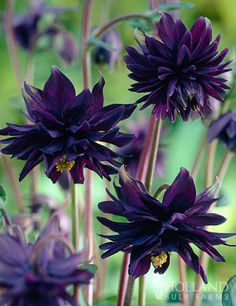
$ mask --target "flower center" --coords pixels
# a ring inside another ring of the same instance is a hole
[[[168,258],[168,257],[167,253],[162,252],[160,255],[156,256],[152,256],[151,259],[152,263],[156,269],[156,267],[162,267],[163,264],[166,263],[166,262]]]
[[[70,171],[74,165],[75,163],[75,161],[68,161],[67,162],[66,157],[62,157],[58,162],[56,165],[56,169],[57,171],[62,173],[64,171]]]

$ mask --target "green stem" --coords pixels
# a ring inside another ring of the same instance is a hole
[[[218,142],[219,141],[215,140],[208,145],[207,162],[206,169],[205,186],[208,187],[212,185],[213,184],[214,166],[216,151],[217,146]]]
[[[97,38],[98,37],[99,37],[109,29],[115,25],[120,22],[125,21],[132,19],[143,19],[147,21],[151,24],[152,24],[152,22],[150,18],[146,15],[141,13],[133,13],[135,14],[130,14],[119,16],[115,18],[109,22],[100,27],[97,32],[96,32],[94,36]]]
[[[158,150],[159,143],[160,139],[161,128],[162,124],[162,120],[160,119],[155,121],[153,136],[153,141],[151,146],[151,150],[149,164],[148,166],[147,177],[146,176],[145,186],[150,193],[152,185],[153,181],[155,167]]]
[[[71,190],[71,212],[72,230],[72,242],[74,247],[77,252],[78,249],[78,229],[79,227],[78,212],[76,198],[76,185],[72,183]]]
[[[139,289],[138,304],[140,306],[145,306],[145,277],[143,276],[142,275],[139,279]]]
[[[164,184],[160,186],[156,191],[154,195],[154,198],[158,199],[161,194],[164,190],[168,189],[169,185],[170,184]]]
[[[128,279],[127,290],[124,302],[124,306],[130,306],[132,301],[133,292],[134,286],[134,278],[133,280],[132,276],[129,275]],[[118,305],[122,305],[123,306],[122,304],[118,304]]]

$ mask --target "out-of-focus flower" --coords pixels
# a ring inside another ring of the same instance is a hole
[[[208,141],[210,142],[214,140],[214,139],[218,139],[231,151],[236,152],[236,112],[234,111],[228,111],[228,112],[222,115],[216,120],[211,124],[208,130]]]
[[[74,62],[76,60],[78,51],[77,48],[77,44],[74,38],[70,33],[66,32],[59,32],[55,34],[55,35],[53,43],[54,48],[58,53],[61,58],[68,64],[70,64]]]
[[[114,66],[119,60],[121,56],[122,44],[120,36],[116,29],[112,28],[105,32],[105,34],[101,37],[101,41],[105,44],[107,44],[107,47],[103,46],[99,46],[93,49],[92,56],[93,61],[97,64],[107,64],[112,72]]]
[[[33,199],[31,204],[29,208],[30,208],[31,215],[30,216],[35,230],[39,230],[42,226],[42,210],[45,209],[48,213],[49,217],[51,217],[55,214],[58,216],[59,220],[60,229],[63,236],[68,237],[70,228],[70,225],[69,218],[65,211],[65,205],[66,207],[67,198],[64,203],[65,204],[62,204],[57,201],[53,198],[49,196],[42,194],[36,194]]]
[[[1,142],[8,144],[2,151],[5,154],[10,154],[14,157],[26,161],[25,165],[20,175],[20,181],[37,165],[44,161],[46,175],[55,183],[64,171],[69,171],[74,183],[84,183],[84,177],[83,171],[85,167],[90,169],[102,177],[110,179],[110,175],[118,172],[114,167],[122,166],[116,159],[120,156],[105,145],[108,143],[120,147],[124,146],[134,139],[134,135],[121,133],[117,125],[120,121],[129,117],[135,109],[136,105],[127,105],[115,104],[103,107],[103,87],[105,83],[103,77],[94,87],[91,93],[89,89],[84,89],[80,94],[76,96],[75,89],[70,80],[54,66],[51,71],[51,75],[42,90],[24,83],[23,93],[28,112],[27,116],[31,123],[23,125],[10,124],[5,128],[0,131],[1,135],[11,136]]]
[[[123,165],[125,165],[127,170],[132,177],[136,177],[136,174],[145,139],[147,126],[144,122],[140,122],[142,123],[135,123],[131,124],[128,126],[128,130],[131,134],[135,135],[135,139],[127,145],[117,151],[121,156],[123,156],[121,160]],[[161,177],[164,175],[165,169],[165,156],[163,151],[164,145],[160,144],[158,151],[155,169],[155,175]],[[162,131],[161,135],[162,133],[163,135],[163,129]]]
[[[42,0],[35,0],[31,2],[31,5],[27,14],[17,14],[13,16],[13,28],[16,40],[20,46],[24,49],[29,51],[35,48],[38,39],[44,36],[49,38],[49,45],[55,49],[58,54],[66,63],[71,64],[77,57],[77,44],[75,38],[71,34],[66,31],[57,18],[58,14],[68,11],[69,9],[65,7],[50,7],[45,4]],[[46,16],[44,15],[49,15],[53,16],[52,21],[41,30],[40,24],[41,20]]]
[[[67,304],[74,306],[78,305],[67,289],[70,285],[77,285],[88,284],[94,275],[86,269],[81,268],[82,254],[74,253],[67,256],[67,243],[60,240],[60,234],[57,217],[54,217],[48,224],[41,233],[37,241],[32,245],[13,237],[8,233],[4,233],[0,234],[0,256],[1,276],[0,285],[3,290],[0,300],[0,305],[7,305],[18,306],[22,305],[35,306],[53,306],[57,305],[64,306]]]
[[[119,222],[111,221],[105,218],[97,218],[101,223],[118,234],[114,235],[104,235],[103,237],[107,238],[112,241],[105,243],[99,247],[106,252],[101,256],[105,258],[121,251],[132,253],[129,268],[129,273],[134,278],[138,277],[145,274],[149,271],[151,263],[154,267],[154,272],[162,274],[166,271],[169,265],[171,252],[177,252],[191,269],[200,274],[206,284],[207,278],[202,267],[200,266],[198,256],[194,253],[190,244],[193,244],[200,249],[205,252],[215,260],[220,262],[225,260],[215,248],[215,245],[227,244],[222,238],[230,237],[235,234],[214,233],[205,229],[205,226],[223,224],[226,219],[220,215],[208,212],[209,208],[216,200],[215,193],[218,186],[215,185],[210,188],[204,190],[196,196],[195,186],[192,178],[186,169],[182,168],[173,182],[165,192],[162,203],[147,193],[145,188],[142,183],[133,179],[122,169],[120,177],[120,186],[114,186],[117,194],[117,198],[108,192],[112,201],[106,201],[99,204],[99,208],[105,213],[121,216],[126,218],[129,222]]]
[[[227,66],[229,65],[230,61],[222,63],[229,49],[225,49],[219,54],[217,50],[220,39],[219,35],[212,42],[212,29],[211,24],[206,22],[205,18],[201,17],[196,21],[189,31],[180,19],[174,20],[168,13],[163,13],[158,25],[159,40],[153,37],[145,36],[144,44],[140,43],[141,53],[134,48],[128,46],[127,50],[128,54],[125,59],[128,68],[131,72],[130,77],[136,81],[132,86],[131,90],[137,92],[146,94],[136,102],[145,102],[142,109],[154,104],[153,112],[157,117],[163,119],[168,118],[174,122],[177,112],[181,116],[183,120],[188,120],[192,111],[197,111],[203,117],[207,109],[211,108],[209,101],[209,97],[213,97],[220,101],[224,100],[222,97],[229,87],[225,84],[226,80],[221,75],[230,70]]]

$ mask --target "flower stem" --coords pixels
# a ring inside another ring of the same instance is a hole
[[[150,193],[151,189],[154,175],[154,171],[155,167],[159,144],[161,131],[162,121],[163,120],[159,119],[155,121],[154,126],[152,142],[150,156],[148,167],[147,175],[145,181],[145,186]],[[142,276],[139,279],[139,298],[138,305],[141,306],[145,306],[146,303],[145,298],[145,278],[146,277]]]
[[[150,149],[152,142],[154,125],[155,123],[155,116],[151,115],[147,132],[142,150],[136,175],[136,178],[144,183],[147,171],[148,162],[149,162],[150,153]],[[117,306],[123,306],[125,301],[126,301],[124,305],[129,306],[131,302],[133,289],[133,287],[131,291],[131,280],[129,280],[129,286],[127,285],[128,281],[128,267],[130,259],[130,255],[129,253],[125,253],[123,258],[119,286],[118,299]],[[133,280],[132,285],[134,285],[134,281]]]
[[[5,22],[6,37],[7,41],[8,50],[14,71],[17,82],[19,89],[21,86],[22,78],[20,69],[20,65],[18,57],[17,52],[16,42],[13,27],[13,16],[14,0],[8,0],[7,3],[7,8],[4,22]]]
[[[24,204],[22,196],[20,191],[19,186],[15,178],[15,175],[10,163],[7,157],[3,155],[2,154],[2,159],[4,168],[8,177],[8,179],[11,185],[16,202],[17,206],[19,212],[22,213],[24,212]]]
[[[93,220],[92,197],[92,174],[90,170],[87,170],[86,174],[85,187],[85,205],[84,216],[85,220],[84,237],[84,249],[85,259],[90,262],[93,258]],[[90,17],[92,2],[92,0],[85,0],[83,9],[82,30],[81,40],[82,56],[81,61],[82,59],[82,68],[83,82],[84,88],[89,88],[91,84],[91,62],[90,55],[88,49],[88,44],[90,32]],[[86,289],[86,294],[88,306],[93,304],[93,283],[91,282]]]
[[[215,140],[208,145],[207,162],[206,170],[205,185],[207,187],[211,186],[213,183],[213,181],[214,165],[216,150],[217,146],[218,142],[219,141]]]
[[[135,14],[130,14],[119,16],[115,18],[109,22],[100,27],[97,32],[96,32],[94,36],[97,37],[101,36],[104,33],[109,29],[115,25],[120,22],[125,21],[132,19],[143,19],[147,21],[152,25],[152,21],[151,20],[147,15],[140,13],[133,13]]]
[[[161,131],[162,121],[161,119],[157,120],[156,119],[154,126],[153,137],[152,141],[150,157],[148,167],[147,174],[145,182],[145,186],[150,193],[152,185],[154,176],[154,173],[158,149],[160,138]]]
[[[164,190],[168,189],[169,185],[168,184],[164,184],[162,185],[158,188],[154,194],[154,198],[158,199],[161,194]]]
[[[77,252],[78,250],[78,241],[79,233],[78,235],[79,224],[78,213],[76,197],[76,185],[72,183],[71,186],[71,213],[72,231],[72,242],[74,247]]]
[[[222,185],[222,183],[224,179],[228,169],[231,161],[234,155],[235,154],[231,151],[227,151],[222,161],[218,171],[217,174],[217,176],[219,180],[220,185]]]
[[[180,293],[181,297],[181,301],[184,306],[188,306],[189,305],[188,301],[187,286],[187,280],[186,265],[185,263],[179,255],[178,257],[179,275],[180,282],[181,286],[181,291]]]
[[[124,306],[122,305],[126,306],[130,306],[132,301],[133,292],[134,286],[134,278],[133,280],[132,276],[129,275],[128,277],[127,292],[126,297],[125,295],[125,300],[123,304],[120,305]]]
[[[140,306],[145,306],[145,276],[141,276],[139,279],[139,289],[138,304]]]
[[[220,166],[217,173],[217,176],[219,180],[220,187],[218,193],[219,193],[221,187],[231,161],[234,155],[234,153],[228,150],[223,158]],[[195,284],[193,300],[192,306],[199,306],[201,302],[201,290],[202,280],[200,275],[197,275]],[[201,253],[199,262],[205,271],[207,270],[209,260],[209,256],[206,253],[202,252]],[[214,208],[214,204],[213,206],[210,208]]]
[[[200,145],[196,154],[196,156],[193,165],[192,169],[191,174],[194,180],[196,180],[198,176],[200,168],[201,162],[205,148],[207,137],[207,132],[205,132],[200,143]]]

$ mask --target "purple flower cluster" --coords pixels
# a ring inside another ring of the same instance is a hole
[[[88,284],[95,274],[82,267],[82,261],[83,255],[78,253],[67,255],[67,246],[60,234],[58,222],[58,218],[54,217],[42,231],[37,241],[33,244],[22,241],[19,237],[11,236],[8,232],[0,234],[0,262],[1,272],[0,285],[3,290],[0,300],[0,305],[6,305],[18,306],[22,305],[33,306],[63,306],[67,305],[78,306],[77,301],[72,297],[67,288],[72,285],[79,285]]]
[[[215,195],[218,185],[214,185],[210,188],[203,190],[200,194],[196,195],[195,185],[192,178],[186,169],[182,168],[173,182],[166,191],[162,201],[157,200],[148,193],[142,183],[131,178],[123,169],[120,173],[120,186],[114,185],[117,197],[108,192],[111,200],[99,203],[99,208],[105,213],[124,217],[130,222],[119,222],[113,221],[100,217],[98,219],[101,223],[118,234],[112,235],[101,235],[111,241],[103,244],[99,247],[106,252],[102,256],[103,259],[121,251],[132,253],[129,268],[129,274],[136,278],[147,273],[152,263],[155,273],[164,273],[167,269],[169,265],[171,252],[177,252],[189,267],[201,276],[205,283],[207,283],[207,278],[203,269],[199,263],[199,259],[192,249],[191,243],[208,254],[213,260],[223,263],[224,259],[220,253],[215,249],[214,245],[228,245],[222,238],[232,237],[234,234],[213,233],[204,228],[209,225],[218,225],[223,223],[227,220],[220,215],[208,212],[212,204],[216,201]]]
[[[136,102],[145,102],[141,109],[154,105],[153,112],[158,118],[168,118],[174,122],[177,113],[181,116],[183,120],[188,120],[191,113],[197,111],[201,116],[205,115],[206,110],[211,109],[209,97],[213,97],[222,102],[224,93],[229,87],[225,84],[226,80],[220,76],[228,70],[229,61],[222,63],[229,49],[225,49],[219,54],[217,50],[220,39],[220,35],[212,42],[212,29],[211,24],[207,24],[205,18],[201,17],[196,21],[189,31],[180,19],[174,20],[168,13],[163,13],[158,25],[158,38],[150,37],[145,34],[145,39],[144,44],[140,43],[141,52],[132,47],[127,48],[128,54],[125,59],[128,68],[132,73],[128,76],[136,82],[132,86],[132,91],[146,94]]]
[[[133,140],[133,135],[121,133],[117,125],[120,121],[129,117],[135,108],[135,104],[129,105],[125,105],[115,104],[103,107],[103,92],[104,80],[102,77],[100,82],[95,85],[92,91],[85,89],[77,96],[74,87],[70,80],[55,67],[53,67],[50,77],[42,90],[24,83],[23,93],[28,113],[27,116],[30,123],[24,125],[8,124],[8,126],[0,131],[0,135],[10,136],[10,138],[5,139],[1,142],[8,144],[2,151],[5,154],[10,154],[14,157],[26,161],[25,165],[20,175],[20,181],[36,166],[40,163],[44,161],[46,175],[55,183],[64,171],[69,171],[73,179],[74,183],[84,183],[84,178],[83,169],[86,167],[94,171],[102,177],[109,179],[111,174],[118,172],[114,167],[119,167],[121,164],[116,160],[119,155],[107,147],[106,144],[111,144],[121,147]]]

